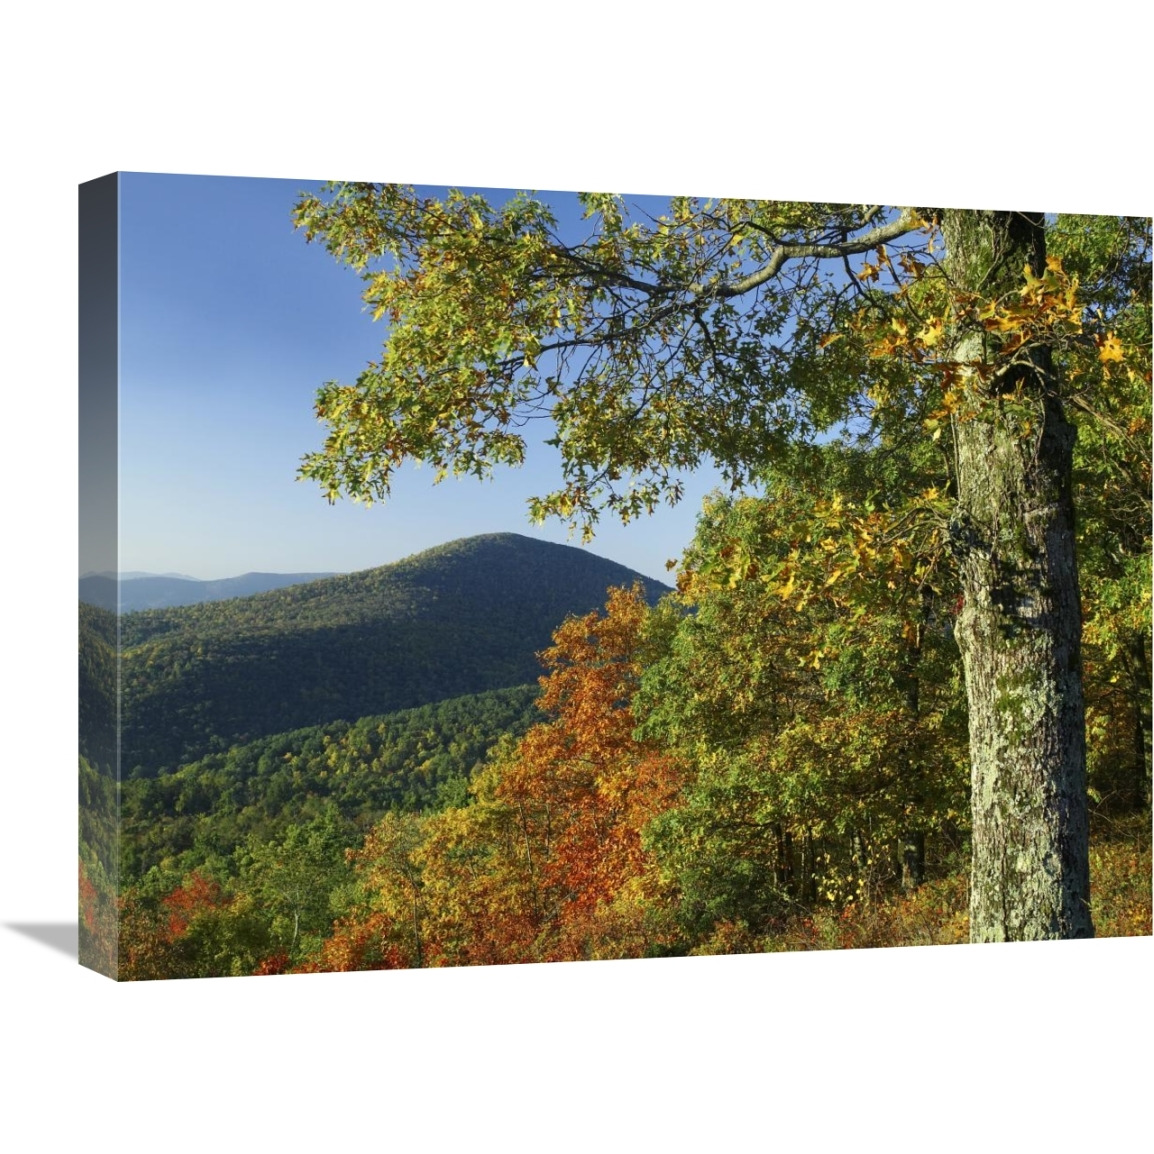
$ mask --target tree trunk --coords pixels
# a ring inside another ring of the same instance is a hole
[[[801,901],[812,909],[817,903],[817,871],[816,852],[811,829],[806,827],[803,834],[801,857]]]
[[[1074,431],[1061,410],[1049,348],[1039,345],[1020,351],[1014,365],[984,374],[974,368],[962,369],[975,411],[960,412],[954,422],[959,500],[951,528],[965,596],[955,627],[967,685],[972,779],[972,860],[970,918],[972,942],[1091,937],[1080,600],[1075,555],[1071,478]],[[1040,276],[1046,264],[1041,214],[953,211],[943,219],[948,269],[953,287],[989,300],[1018,293],[1026,263]],[[954,333],[953,359],[966,366],[992,365],[995,337],[976,324]]]
[[[901,884],[904,893],[911,893],[923,884],[925,875],[925,834],[923,830],[911,829],[906,831],[903,837],[903,848],[901,870]]]
[[[776,847],[776,858],[774,866],[775,884],[779,890],[792,895],[794,891],[794,878],[792,837],[782,824],[778,823],[773,826]]]
[[[850,842],[851,861],[858,886],[858,896],[864,905],[868,905],[870,898],[870,868],[868,860],[869,849],[866,838],[860,829],[855,828],[851,831]]]
[[[920,618],[916,629],[914,643],[908,647],[902,672],[905,683],[906,704],[912,718],[918,720],[920,713],[920,679],[919,674],[926,626],[929,620],[933,594],[929,586],[923,585],[920,595]],[[910,827],[903,834],[902,855],[900,875],[903,892],[910,893],[923,884],[925,873],[925,834],[923,830]],[[922,776],[920,766],[907,755],[907,781],[918,782]],[[919,812],[924,800],[919,789],[915,789],[906,800]]]

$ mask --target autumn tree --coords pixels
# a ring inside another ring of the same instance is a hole
[[[735,927],[756,937],[821,903],[867,902],[880,889],[915,888],[924,877],[926,840],[959,819],[964,808],[964,713],[951,634],[955,592],[927,558],[909,554],[904,545],[876,546],[868,540],[875,513],[847,518],[842,503],[813,482],[775,485],[773,499],[715,497],[708,501],[679,577],[679,599],[693,610],[676,619],[662,652],[645,672],[638,702],[642,733],[675,750],[694,769],[680,799],[647,830],[647,840],[665,869],[678,879],[682,919],[690,935],[727,940]],[[826,450],[823,469],[851,491],[872,478],[858,469]]]
[[[424,836],[424,824],[418,814],[390,812],[376,824],[360,847],[347,853],[347,858],[357,880],[345,903],[349,908],[334,922],[331,934],[304,964],[305,969],[338,970],[420,968],[426,964],[424,887],[414,855]]]
[[[538,704],[546,717],[519,740],[504,742],[470,783],[470,804],[423,815],[386,815],[351,858],[358,877],[358,895],[315,961],[316,969],[491,964],[641,955],[660,943],[640,831],[672,802],[680,783],[677,764],[651,743],[635,739],[632,700],[641,676],[643,622],[648,612],[643,588],[610,590],[605,612],[567,619],[555,632],[553,645],[541,655],[548,669]]]
[[[539,198],[519,193],[502,202],[452,191],[439,200],[402,186],[355,183],[330,186],[326,198],[304,195],[296,207],[297,225],[366,277],[365,301],[390,327],[384,354],[351,385],[328,383],[318,394],[317,415],[330,425],[327,441],[302,467],[331,496],[386,497],[392,474],[407,458],[431,462],[438,478],[454,473],[479,475],[525,459],[524,423],[538,416],[553,422],[564,486],[530,504],[532,516],[559,515],[591,532],[602,507],[627,520],[681,494],[679,474],[710,458],[735,486],[789,464],[797,448],[843,429],[868,444],[882,422],[910,437],[944,437],[950,454],[950,543],[964,597],[955,630],[965,670],[969,708],[973,843],[970,932],[976,941],[1090,936],[1084,694],[1072,478],[1074,430],[1066,353],[1080,347],[1099,357],[1126,359],[1116,333],[1082,309],[1075,284],[1046,256],[1046,219],[1039,213],[674,198],[659,215],[632,211],[616,195],[580,194],[585,235],[560,237],[554,211]],[[904,517],[908,502],[897,499],[889,515]]]
[[[639,908],[649,864],[642,845],[642,829],[672,803],[680,785],[680,766],[658,744],[636,737],[634,698],[640,685],[644,658],[643,628],[649,612],[641,585],[630,590],[610,589],[604,612],[569,619],[554,633],[554,645],[541,655],[551,672],[541,679],[542,692],[538,705],[551,719],[533,728],[522,738],[496,786],[495,795],[509,806],[535,814],[542,844],[537,876],[548,914],[548,933],[539,948],[547,961],[630,954],[645,936],[638,928],[644,917]]]
[[[120,967],[118,975],[122,980],[145,980],[228,975],[246,971],[233,969],[233,960],[237,952],[230,909],[231,899],[219,882],[202,871],[194,870],[166,892],[155,894],[138,887],[129,887],[120,898]]]
[[[1080,293],[1087,307],[1116,335],[1113,342],[1103,341],[1100,357],[1068,357],[1064,369],[1071,382],[1070,404],[1081,420],[1074,464],[1078,543],[1084,607],[1090,780],[1095,795],[1110,809],[1148,809],[1150,802],[1151,680],[1151,409],[1150,360],[1151,292],[1150,235],[1145,221],[1108,217],[1058,216],[1051,231],[1050,246],[1069,275],[1079,277]]]

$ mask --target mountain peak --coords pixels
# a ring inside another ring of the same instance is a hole
[[[542,673],[537,654],[549,646],[554,631],[569,616],[604,608],[608,588],[641,582],[651,603],[669,588],[586,550],[512,533],[460,538],[385,566],[283,586],[254,595],[122,615],[125,770],[149,773],[199,757],[208,749],[262,735],[432,703],[450,697],[531,683]]]

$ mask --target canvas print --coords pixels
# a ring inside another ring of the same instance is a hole
[[[1151,220],[1000,210],[120,173],[81,186],[80,962],[107,975],[136,980],[1077,938],[1151,934]]]

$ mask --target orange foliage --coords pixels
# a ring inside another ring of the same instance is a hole
[[[287,954],[282,951],[261,960],[253,971],[254,975],[273,975],[285,973],[288,969],[289,959]]]
[[[116,976],[118,959],[116,901],[112,886],[97,863],[94,877],[83,860],[78,858],[78,895],[79,907],[78,952],[81,963],[109,976]]]
[[[83,861],[78,859],[78,892],[81,921],[83,925],[90,933],[95,933],[97,926],[96,907],[98,899],[97,888],[89,878]]]
[[[337,922],[331,936],[316,955],[294,968],[294,972],[345,972],[363,970],[405,968],[411,964],[402,950],[388,939],[389,919],[375,910],[362,917],[345,918]]]
[[[194,871],[185,879],[184,883],[165,896],[162,901],[168,915],[166,930],[170,939],[179,938],[186,932],[195,917],[202,912],[221,908],[228,903],[218,884],[202,875],[199,871]]]
[[[554,634],[555,645],[542,655],[551,672],[542,679],[541,707],[555,719],[528,732],[495,790],[496,797],[523,815],[527,837],[540,843],[539,879],[551,941],[541,944],[543,961],[599,956],[598,942],[608,928],[608,910],[632,880],[642,877],[646,863],[639,833],[649,820],[670,805],[681,782],[673,759],[635,738],[631,700],[640,680],[638,641],[647,610],[640,587],[611,590],[604,617],[596,613],[566,621]]]
[[[486,772],[476,783],[477,801],[469,807],[437,814],[426,826],[426,837],[417,855],[423,874],[429,965],[493,964],[536,960],[533,947],[545,919],[539,872],[543,853],[536,827],[523,805],[507,805],[491,796],[492,773]]]
[[[207,973],[196,956],[193,927],[212,920],[212,916],[228,910],[232,902],[216,882],[195,871],[186,877],[183,883],[158,900],[144,896],[137,890],[129,888],[119,899],[120,938],[119,975],[123,980],[144,980],[203,976]]]
[[[418,819],[387,815],[353,857],[364,896],[359,911],[340,921],[311,968],[344,969],[483,964],[640,955],[656,940],[640,831],[653,816],[669,805],[680,784],[675,762],[633,736],[635,723],[630,703],[640,678],[639,639],[647,611],[642,588],[611,590],[605,612],[566,620],[541,658],[548,668],[539,705],[550,717],[476,775],[471,804]]]

